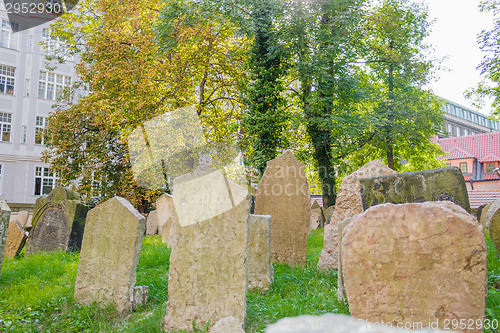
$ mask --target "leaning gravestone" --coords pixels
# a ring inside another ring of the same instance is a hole
[[[4,254],[4,258],[13,258],[19,254],[23,248],[27,240],[28,234],[23,228],[19,221],[15,220],[16,221],[10,221],[9,226],[6,242]]]
[[[363,211],[359,180],[363,178],[377,176],[388,175],[398,173],[385,165],[379,160],[373,160],[343,179],[337,197],[335,208],[332,212],[330,223],[325,226],[324,231],[324,245],[317,266],[320,269],[337,269],[338,263],[338,244],[337,240],[338,230],[338,223]]]
[[[30,230],[26,230],[28,223],[29,217],[29,213],[26,211],[20,211],[15,218],[16,221],[18,221],[24,230],[28,231]],[[12,221],[12,217],[11,215],[11,219]]]
[[[167,194],[163,194],[156,200],[156,216],[158,227],[158,232],[162,237],[162,242],[167,243],[169,242],[171,226],[172,217],[175,215],[175,211],[174,200],[172,196]]]
[[[447,201],[393,205],[389,204],[377,205],[354,217],[343,231],[342,265],[344,285],[349,305],[350,314],[354,317],[372,322],[401,323],[425,323],[438,321],[440,329],[453,320],[484,323],[487,288],[487,253],[483,227],[478,224],[476,219],[459,206]],[[476,326],[464,332],[483,332]]]
[[[309,188],[304,171],[304,165],[294,157],[292,151],[288,150],[277,158],[267,162],[267,167],[257,189],[255,207],[255,215],[272,215],[271,234],[272,232],[271,255],[274,262],[287,264],[292,266],[299,265],[304,265],[306,260],[307,238],[309,232],[310,200]]]
[[[0,276],[1,278],[1,273],[4,255],[4,252],[7,235],[8,231],[10,215],[11,211],[3,197],[0,194]]]
[[[158,211],[154,210],[150,212],[149,212],[146,223],[146,235],[153,235],[158,234],[158,227],[157,216],[157,212]]]
[[[456,167],[445,167],[443,168],[421,171],[402,173],[394,175],[366,178],[360,180],[363,209],[365,210],[374,205],[385,203],[412,203],[430,201],[450,201],[460,206],[470,213],[471,212],[467,190],[463,176],[460,170]]]
[[[82,304],[89,304],[96,302],[105,305],[114,305],[119,313],[124,313],[131,310],[133,304],[138,303],[136,298],[142,298],[145,292],[143,287],[134,287],[136,280],[136,270],[140,255],[141,243],[145,230],[145,219],[125,198],[115,197],[99,205],[89,211],[82,244],[74,295],[76,301]]]
[[[176,231],[172,241],[168,287],[168,300],[165,321],[165,330],[191,330],[194,321],[201,328],[208,322],[213,325],[223,318],[233,316],[242,328],[246,310],[246,295],[247,285],[245,261],[248,237],[248,223],[250,203],[247,189],[228,180],[215,169],[202,166],[193,172],[174,179],[173,189],[174,197],[178,202],[172,224]],[[199,207],[205,207],[200,211],[195,211]]]
[[[267,215],[249,215],[248,224],[247,265],[248,288],[270,289],[268,288],[273,281],[273,268],[270,255],[271,245],[271,216]]]
[[[38,198],[35,204],[32,222],[32,228],[30,232],[26,247],[26,256],[41,251],[48,251],[65,250],[75,251],[80,249],[84,230],[86,216],[88,211],[88,207],[84,205],[77,193],[69,189],[57,187],[46,197]]]

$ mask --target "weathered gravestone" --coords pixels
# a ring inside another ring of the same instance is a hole
[[[158,234],[158,229],[157,212],[158,211],[154,210],[150,212],[149,213],[147,218],[146,227],[146,235],[153,235]]]
[[[385,165],[379,160],[373,160],[343,179],[339,189],[335,207],[330,219],[330,223],[325,226],[324,231],[324,245],[317,266],[320,269],[337,269],[338,263],[338,244],[337,240],[338,230],[338,223],[363,211],[359,180],[368,177],[395,174],[396,172]]]
[[[486,229],[487,222],[487,218],[488,212],[493,203],[494,202],[487,204],[481,211],[481,215],[479,219],[479,223],[485,227]]]
[[[83,235],[88,207],[84,205],[77,193],[69,189],[57,187],[46,197],[39,198],[36,200],[32,222],[32,228],[30,232],[26,247],[26,256],[39,251],[48,251],[65,250],[75,251],[80,249]]]
[[[350,317],[345,315],[328,313],[320,316],[304,315],[280,319],[275,323],[267,327],[265,333],[406,333],[410,332],[429,333],[442,333],[446,332],[451,333],[456,331],[431,329],[437,326],[432,323],[419,323],[413,323],[404,327],[399,328],[390,326],[383,323],[372,323]]]
[[[173,189],[174,197],[177,201],[175,214],[172,223],[175,230],[175,235],[172,240],[168,289],[168,299],[166,315],[164,322],[166,331],[178,329],[191,330],[193,321],[201,328],[209,321],[212,326],[222,318],[234,317],[242,328],[246,311],[246,295],[247,285],[245,259],[248,239],[249,197],[246,189],[229,181],[220,173],[212,168],[199,167],[193,174],[187,174],[174,179]],[[193,211],[202,207],[201,211]]]
[[[27,229],[29,217],[29,213],[26,211],[22,211],[18,212],[14,219],[15,220],[19,222],[21,226],[24,230],[29,231]],[[11,222],[13,218],[11,214]]]
[[[74,295],[76,301],[82,304],[89,304],[96,302],[105,305],[114,305],[119,313],[124,313],[130,310],[134,304],[140,303],[138,299],[144,298],[144,294],[147,294],[147,287],[135,287],[136,277],[136,270],[140,255],[141,243],[145,230],[145,219],[125,198],[115,197],[99,205],[88,212],[87,221],[83,238]]]
[[[325,209],[324,208],[325,221],[325,225],[328,224],[330,224],[333,213],[335,209],[335,206],[333,205],[329,207]]]
[[[485,213],[485,217],[484,222],[488,231],[490,237],[496,248],[498,253],[500,254],[500,199],[496,199],[493,203],[492,202]]]
[[[383,176],[360,179],[361,192],[363,208],[365,210],[374,205],[385,203],[412,203],[430,201],[450,201],[460,206],[470,213],[471,212],[468,194],[463,175],[458,167],[446,167],[437,169],[421,171],[401,173],[394,175]]]
[[[484,322],[487,285],[487,253],[483,227],[478,224],[476,219],[459,206],[447,201],[393,205],[389,204],[377,205],[354,217],[343,231],[342,268],[344,285],[349,305],[350,314],[354,317],[374,322],[399,323],[433,322],[439,320],[439,328],[443,328],[447,321],[455,320]],[[465,332],[482,332],[482,329],[474,327]]]
[[[19,254],[24,246],[27,240],[28,234],[23,228],[21,224],[16,220],[14,221],[10,221],[7,236],[4,254],[4,258],[13,258]]]
[[[288,264],[292,266],[305,264],[307,245],[307,237],[309,232],[310,200],[309,188],[304,171],[304,165],[294,157],[292,151],[288,150],[277,158],[267,162],[267,167],[257,189],[255,207],[255,215],[272,215],[271,234],[272,232],[271,253],[273,262]]]
[[[245,333],[241,326],[241,323],[235,318],[231,316],[232,317],[223,318],[218,321],[209,331],[208,333]]]
[[[271,216],[267,215],[249,215],[248,224],[247,265],[248,288],[253,288],[268,289],[273,280],[273,267],[271,261]]]
[[[172,219],[175,214],[174,200],[172,196],[167,194],[163,194],[156,200],[156,217],[158,225],[158,232],[162,237],[162,242],[167,243],[169,242],[171,227]]]
[[[0,276],[1,278],[1,273],[4,255],[4,252],[7,235],[8,231],[10,215],[11,211],[3,197],[0,194]]]
[[[318,229],[319,227],[323,227],[325,223],[325,216],[324,216],[322,207],[319,205],[317,201],[316,202],[315,200],[310,209],[310,214],[309,227],[309,231]]]

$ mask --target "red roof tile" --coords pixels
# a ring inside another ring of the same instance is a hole
[[[493,180],[500,179],[496,173],[488,173],[484,174],[484,180]]]
[[[474,158],[476,157],[472,154],[459,147],[454,146],[451,150],[448,151],[446,155],[441,157],[443,159],[451,160],[456,159],[461,159]]]
[[[472,178],[472,174],[463,174],[465,182],[466,181],[470,181]]]
[[[500,161],[500,157],[494,154],[489,154],[478,160],[479,163],[483,163],[492,162]]]
[[[438,142],[441,146],[443,151],[453,153],[452,150],[455,147],[459,148],[468,153],[479,160],[486,157],[491,154],[491,155],[500,156],[500,132],[493,133],[487,133],[476,135],[438,139]],[[452,159],[451,156],[445,156],[444,158]],[[457,156],[460,156],[457,151]]]
[[[469,200],[471,208],[477,208],[482,205],[484,204],[488,204],[494,201],[499,198],[500,198],[500,191],[470,191],[468,192],[469,198]]]

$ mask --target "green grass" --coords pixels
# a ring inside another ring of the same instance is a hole
[[[149,285],[149,299],[147,304],[122,318],[110,307],[102,309],[96,305],[83,306],[76,303],[73,297],[79,254],[62,252],[37,254],[26,258],[19,258],[4,261],[0,284],[0,332],[9,332],[160,332],[168,297],[168,275],[170,251],[157,235],[144,237],[142,250],[137,272],[137,285]],[[337,302],[336,292],[337,282],[336,272],[325,273],[317,270],[316,266],[323,244],[323,230],[315,230],[309,236],[306,266],[296,268],[285,265],[274,265],[274,282],[268,291],[250,290],[247,297],[247,316],[245,324],[245,332],[263,332],[265,327],[283,317],[311,314],[318,315],[331,312],[349,314],[347,304]],[[491,241],[487,235],[489,273],[488,277],[489,285],[486,314],[488,319],[500,319],[500,259]]]

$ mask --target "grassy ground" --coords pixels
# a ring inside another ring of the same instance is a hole
[[[78,253],[63,253],[39,254],[24,258],[4,261],[0,284],[0,332],[161,332],[161,323],[165,312],[167,299],[169,259],[170,252],[158,236],[149,236],[144,239],[142,251],[137,273],[137,285],[148,285],[150,293],[148,304],[125,317],[118,316],[112,308],[102,309],[94,305],[84,306],[76,304],[73,298],[73,293],[79,257]],[[275,265],[275,281],[268,292],[249,291],[247,299],[247,317],[245,325],[246,332],[262,332],[267,325],[287,316],[296,316],[301,314],[348,313],[348,305],[336,301],[335,289],[337,281],[336,273],[328,274],[317,271],[316,266],[322,247],[323,239],[323,230],[316,230],[309,237],[308,242],[307,265],[302,268],[293,268],[283,265]],[[489,287],[486,314],[489,319],[500,318],[500,259],[488,237]]]

